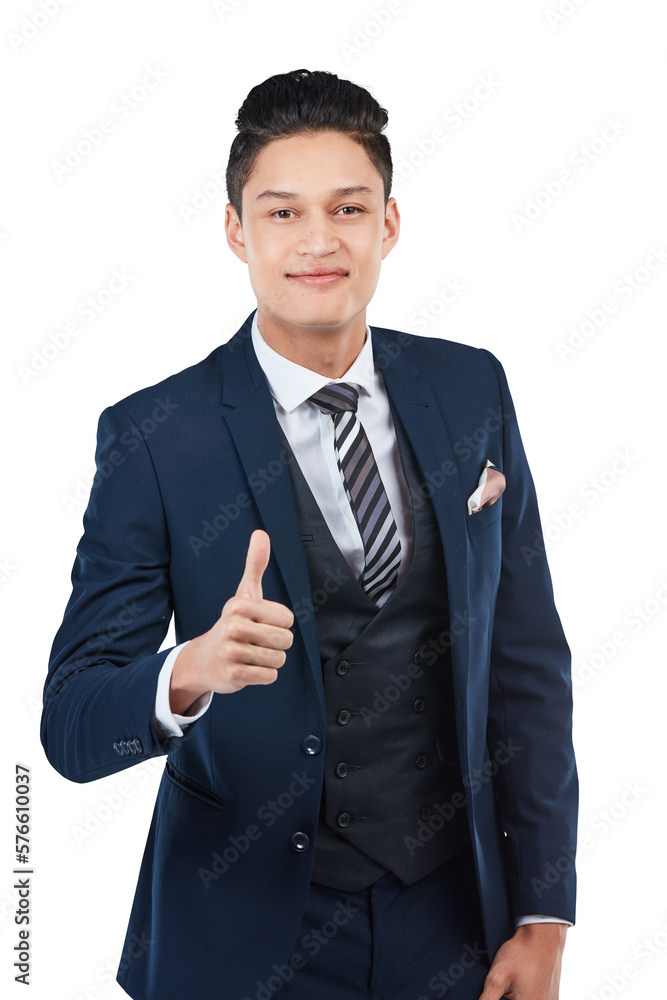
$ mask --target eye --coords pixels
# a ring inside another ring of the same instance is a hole
[[[363,210],[355,206],[344,206],[339,210],[347,214],[350,212],[359,213]]]
[[[292,210],[282,209],[277,211],[271,214],[274,216],[279,216],[283,215],[287,213],[291,213]]]

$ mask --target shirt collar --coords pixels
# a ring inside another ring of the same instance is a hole
[[[358,355],[344,375],[337,379],[331,379],[292,361],[277,352],[264,340],[259,329],[256,309],[252,323],[251,336],[253,345],[258,361],[264,372],[272,395],[288,413],[330,382],[350,381],[356,384],[369,395],[372,395],[375,382],[375,372],[371,333],[368,324],[364,343]]]

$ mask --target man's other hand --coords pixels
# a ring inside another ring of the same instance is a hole
[[[543,922],[522,925],[497,951],[485,980],[483,993],[478,1000],[501,1000],[504,996],[510,1000],[558,1000],[562,957],[568,925]]]

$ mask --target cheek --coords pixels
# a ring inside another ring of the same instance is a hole
[[[373,243],[366,248],[366,255],[359,258],[359,263],[358,272],[360,276],[365,283],[370,283],[377,282],[380,273],[381,265],[381,261],[377,257],[377,246]]]

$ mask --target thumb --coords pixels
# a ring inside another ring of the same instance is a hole
[[[261,529],[256,529],[251,535],[246,558],[245,570],[236,592],[236,596],[241,596],[259,599],[263,596],[262,592],[261,579],[270,559],[270,539],[268,533]]]

